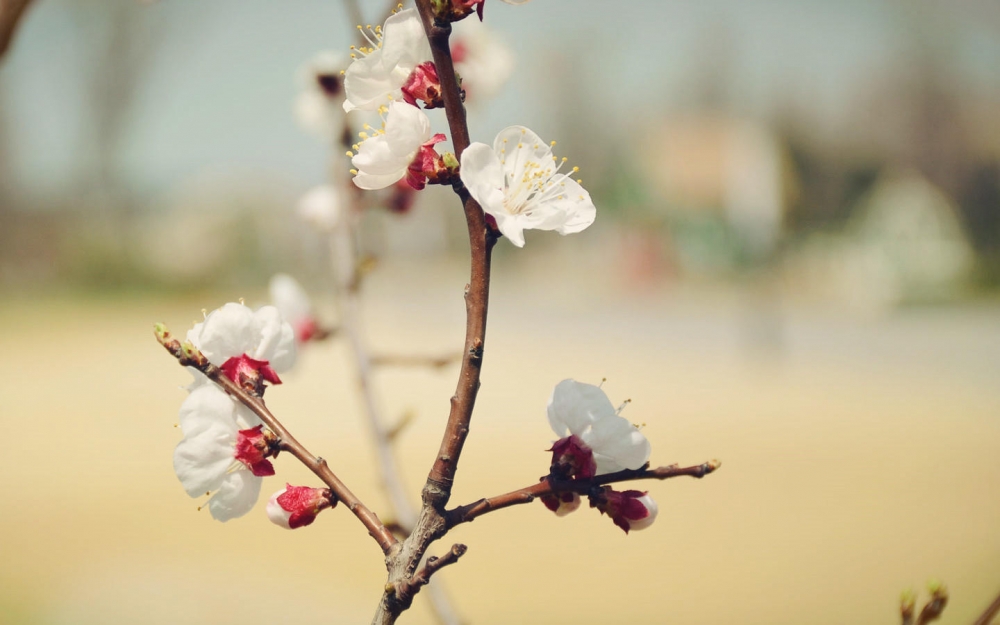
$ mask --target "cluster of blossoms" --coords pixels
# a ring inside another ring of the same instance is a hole
[[[189,394],[179,410],[179,426],[184,436],[174,451],[174,470],[190,497],[209,496],[207,506],[213,518],[224,521],[243,516],[251,510],[258,500],[263,477],[276,474],[270,459],[278,454],[278,439],[251,410],[233,398],[199,371],[192,369],[195,380],[188,388]],[[279,375],[294,366],[296,355],[296,333],[273,306],[264,306],[255,312],[241,303],[229,303],[207,315],[204,321],[196,324],[187,334],[187,342],[232,381],[258,397],[265,391],[265,383],[281,384]],[[332,505],[327,495],[325,504],[319,505],[316,494],[309,498],[297,491],[297,495],[284,501],[278,496],[278,504],[294,506],[286,510],[295,521],[278,523],[287,527],[307,525],[319,510]]]
[[[583,480],[628,469],[637,471],[647,464],[651,450],[648,440],[635,426],[619,415],[620,409],[616,409],[600,387],[567,379],[556,385],[548,405],[548,420],[554,432],[561,438],[553,444],[549,481],[557,483],[575,479]],[[640,530],[652,524],[658,512],[656,504],[645,492],[633,490],[619,492],[606,486],[594,488],[589,494],[590,505],[608,516],[627,533],[631,530]],[[578,509],[582,500],[576,492],[565,491],[542,497],[543,503],[560,517]]]
[[[460,163],[452,153],[439,154],[435,146],[446,139],[445,134],[432,134],[430,118],[417,106],[422,101],[425,109],[441,107],[441,82],[417,11],[410,9],[393,14],[382,27],[363,30],[371,46],[354,49],[354,60],[344,74],[345,111],[364,110],[378,112],[382,120],[381,128],[366,127],[359,142],[348,154],[352,159],[355,186],[369,190],[386,188],[403,180],[417,191],[429,184],[453,184],[458,177],[490,218],[492,226],[518,246],[524,246],[524,229],[554,230],[564,235],[579,232],[593,223],[597,212],[588,192],[572,176],[578,169],[562,172],[566,159],[556,159],[550,145],[526,127],[512,126],[500,131],[492,146],[474,142],[462,154]],[[509,71],[509,58],[501,53],[494,65],[489,65],[490,54],[465,43],[457,49],[459,71],[466,67],[476,76]],[[454,1],[451,10],[459,19],[483,3]]]
[[[345,112],[366,111],[377,113],[383,122],[378,130],[367,125],[350,155],[355,186],[368,190],[405,187],[408,191],[400,205],[404,211],[415,192],[430,184],[462,184],[485,212],[490,226],[520,248],[525,243],[524,229],[554,230],[563,235],[582,231],[595,221],[596,210],[588,192],[572,176],[579,168],[563,171],[566,159],[557,159],[550,144],[525,127],[512,125],[498,133],[492,146],[472,142],[460,156],[438,153],[436,146],[448,138],[433,131],[425,110],[443,106],[441,79],[418,13],[411,9],[395,12],[382,26],[359,28],[370,45],[354,48],[349,66],[337,54],[321,53],[301,74],[303,89],[295,106],[301,125],[328,139],[335,137]],[[276,474],[270,459],[277,456],[281,443],[253,412],[197,370],[179,414],[184,437],[173,454],[175,471],[190,497],[209,496],[208,509],[221,522],[246,514],[258,500],[263,477]],[[187,334],[188,343],[226,376],[252,396],[262,397],[267,384],[281,384],[279,375],[294,365],[297,346],[322,334],[307,294],[292,277],[280,273],[270,281],[272,305],[254,311],[234,302],[210,313]],[[548,405],[548,420],[559,439],[553,443],[549,477],[554,492],[541,500],[560,517],[581,507],[580,482],[618,471],[643,469],[649,461],[650,445],[639,429],[624,419],[599,387],[564,379],[555,388]],[[510,53],[483,31],[474,29],[469,39],[456,41],[452,53],[457,73],[469,73],[469,83],[477,97],[489,96],[511,71]],[[597,485],[585,490],[591,505],[626,532],[647,528],[657,516],[657,505],[645,492]],[[268,500],[267,515],[275,523],[290,530],[311,524],[319,512],[337,504],[330,490],[288,484]],[[299,215],[322,231],[332,232],[346,221],[338,189],[325,184],[310,191],[300,202]],[[482,18],[485,0],[440,0],[438,11],[452,22],[476,12]]]

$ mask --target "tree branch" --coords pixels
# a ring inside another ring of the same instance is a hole
[[[398,544],[396,538],[371,510],[367,508],[331,470],[325,459],[315,456],[293,437],[290,433],[266,407],[262,398],[253,395],[224,375],[220,369],[210,363],[200,351],[171,337],[164,327],[158,325],[156,333],[158,341],[184,366],[195,368],[224,390],[228,394],[251,410],[278,438],[278,449],[288,452],[309,468],[364,525],[386,555]]]
[[[1000,611],[1000,596],[998,596],[975,621],[972,625],[990,625]]]
[[[650,479],[663,480],[685,476],[699,479],[715,471],[722,465],[719,460],[712,460],[701,464],[682,468],[675,465],[664,466],[654,469],[625,470],[597,476],[593,478],[562,481],[557,482],[545,477],[537,484],[493,497],[486,498],[449,510],[446,515],[448,529],[459,524],[469,522],[487,513],[516,505],[529,503],[542,496],[556,493],[569,492],[585,495],[592,489],[597,486],[630,481]]]
[[[465,293],[467,316],[465,346],[456,392],[452,398],[449,417],[438,455],[433,464],[423,490],[424,503],[441,512],[448,503],[459,459],[467,437],[477,394],[480,386],[480,371],[484,352],[489,293],[491,253],[497,238],[487,229],[484,212],[460,183],[455,188],[463,204],[469,233],[471,260],[471,277]],[[455,154],[458,158],[470,143],[465,110],[451,55],[449,40],[451,29],[450,23],[440,23],[435,20],[430,0],[417,0],[417,5],[430,45],[440,81],[445,108]]]
[[[19,24],[32,0],[0,0],[0,58],[1,60],[9,48]]]
[[[408,606],[415,594],[424,586],[428,584],[432,575],[442,568],[458,561],[458,559],[466,553],[467,547],[463,544],[455,544],[446,554],[440,557],[431,556],[426,562],[425,566],[409,579],[393,584],[387,584],[385,592],[393,594],[401,605]]]

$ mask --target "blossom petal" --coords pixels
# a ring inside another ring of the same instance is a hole
[[[191,436],[185,438],[176,446],[173,461],[175,472],[189,496],[196,497],[217,489],[221,486],[234,459],[235,428],[217,422]]]
[[[263,306],[253,314],[259,337],[259,343],[254,351],[249,355],[258,360],[267,361],[274,370],[278,372],[287,371],[294,365],[296,357],[296,344],[294,331],[290,324],[284,321],[275,306]]]
[[[216,385],[202,376],[205,381],[201,383],[196,382],[192,387],[189,395],[182,404],[179,413],[179,425],[185,436],[191,436],[200,431],[207,429],[216,423],[231,424],[235,435],[234,411],[235,405],[234,400],[230,397]]]
[[[482,143],[477,142],[468,146],[462,154],[461,160],[460,177],[472,196],[482,207],[486,212],[496,217],[507,214],[503,211],[504,193],[504,175],[499,158],[494,150]]]
[[[389,105],[389,111],[386,119],[385,136],[390,150],[395,156],[407,159],[405,165],[409,165],[412,157],[419,147],[430,139],[431,131],[430,121],[427,115],[417,107],[403,102],[394,102]]]
[[[382,61],[385,66],[395,66],[400,65],[412,69],[422,62],[431,59],[431,53],[422,22],[416,10],[412,8],[398,12],[387,19],[383,27],[384,36],[381,51]]]
[[[557,435],[561,437],[571,434],[580,436],[597,421],[612,416],[616,416],[614,408],[604,391],[596,386],[567,379],[557,384],[549,401],[547,413],[550,424]]]
[[[195,343],[213,365],[220,366],[231,357],[237,357],[253,351],[257,342],[257,334],[253,311],[244,305],[236,303],[227,303],[222,307],[210,313],[203,323]]]
[[[346,70],[344,78],[344,85],[346,96],[343,106],[346,113],[356,109],[375,111],[390,98],[396,100],[401,98],[401,88],[405,81],[405,77],[401,81],[389,71],[383,68],[381,55],[377,51],[367,57],[358,58]]]
[[[360,171],[353,179],[354,184],[359,188],[365,190],[374,190],[383,189],[388,187],[403,179],[406,174],[406,169],[404,168],[397,172],[383,175],[370,175]]]
[[[219,490],[209,501],[209,509],[213,518],[224,522],[244,515],[250,511],[258,500],[263,478],[255,476],[247,470],[237,470],[226,476]]]
[[[510,126],[500,131],[497,135],[494,142],[494,152],[500,156],[504,172],[508,177],[508,181],[515,183],[525,176],[527,163],[534,162],[549,165],[552,161],[552,154],[551,147],[546,143],[534,132],[523,126]]]
[[[598,475],[625,469],[639,469],[648,461],[651,451],[650,443],[639,430],[624,418],[617,416],[597,420],[589,431],[580,437],[593,449]]]
[[[359,173],[367,175],[383,176],[392,175],[400,172],[404,173],[410,162],[406,155],[400,156],[393,152],[386,135],[378,135],[365,140],[360,144],[358,152],[352,159],[352,163]]]
[[[578,183],[568,176],[559,174],[552,179],[557,184],[562,186],[562,191],[554,198],[546,202],[546,206],[552,210],[543,224],[535,227],[545,230],[554,230],[563,235],[580,232],[590,226],[596,218],[596,209],[588,192]]]
[[[516,247],[524,247],[525,241],[523,231],[526,227],[529,228],[532,226],[526,224],[524,219],[520,216],[511,216],[503,212],[493,213],[491,212],[501,233],[511,241]]]

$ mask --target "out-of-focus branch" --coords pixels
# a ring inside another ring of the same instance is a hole
[[[569,492],[585,495],[594,487],[621,482],[650,479],[663,480],[685,476],[699,479],[715,471],[722,465],[719,460],[712,460],[701,464],[682,468],[676,465],[665,466],[653,469],[626,470],[597,476],[592,478],[562,481],[556,482],[544,477],[539,483],[494,497],[484,498],[472,503],[455,508],[447,512],[447,524],[449,528],[462,523],[470,522],[484,514],[516,505],[529,503],[542,496],[556,493]]]
[[[0,59],[2,59],[9,48],[11,44],[17,29],[24,15],[32,0],[0,0]]]
[[[975,621],[972,625],[990,625],[1000,612],[1000,596],[998,596]]]
[[[460,353],[453,353],[439,356],[392,354],[375,354],[371,356],[371,364],[381,366],[410,367],[424,367],[440,369],[457,362],[461,361],[463,355]]]
[[[157,339],[178,361],[181,365],[195,368],[224,390],[228,394],[251,410],[278,438],[278,449],[288,452],[300,461],[330,488],[339,501],[343,502],[362,523],[386,555],[397,543],[396,538],[371,510],[366,507],[330,469],[325,459],[314,455],[295,439],[291,434],[267,408],[262,398],[253,395],[222,373],[221,369],[211,364],[204,355],[190,344],[182,344],[170,335],[164,326],[158,324],[156,328]]]

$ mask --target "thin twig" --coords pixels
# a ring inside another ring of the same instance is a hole
[[[459,558],[467,552],[467,546],[463,544],[455,544],[446,554],[440,557],[431,556],[427,560],[425,566],[409,579],[395,584],[387,585],[386,591],[393,593],[398,601],[404,604],[412,601],[412,597],[424,586],[428,584],[432,576],[440,569],[457,562]]]
[[[32,0],[0,0],[0,58],[2,58],[8,50],[14,37],[16,31],[26,11]]]
[[[712,460],[701,464],[682,468],[674,464],[653,469],[626,470],[597,476],[593,478],[562,481],[558,482],[543,478],[539,483],[490,498],[484,498],[472,503],[452,509],[446,515],[448,529],[462,523],[470,522],[484,514],[515,505],[530,503],[539,497],[555,493],[570,492],[585,495],[592,489],[597,486],[630,481],[650,479],[663,480],[685,476],[699,479],[715,471],[722,465],[719,460]]]
[[[973,624],[974,625],[990,625],[993,621],[1000,611],[1000,596],[998,596],[986,609],[983,614],[979,616]]]
[[[372,511],[366,507],[330,469],[325,459],[314,455],[295,439],[291,434],[266,407],[262,398],[253,396],[226,376],[219,368],[212,364],[197,350],[185,352],[179,341],[173,338],[165,330],[156,332],[158,340],[178,361],[181,365],[195,368],[254,413],[279,439],[278,445],[280,450],[288,452],[300,461],[325,483],[341,502],[363,523],[384,553],[388,554],[398,541]]]

